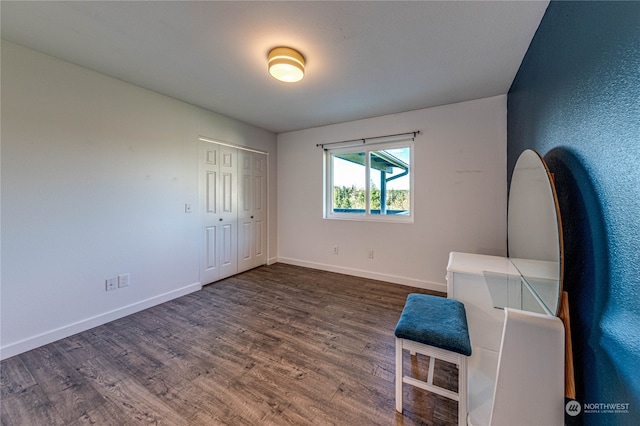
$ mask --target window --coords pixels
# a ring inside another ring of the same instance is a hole
[[[325,218],[409,222],[413,220],[412,199],[412,177],[411,172],[413,143],[405,141],[401,142],[360,145],[326,150]]]

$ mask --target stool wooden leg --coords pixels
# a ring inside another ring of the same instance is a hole
[[[396,338],[396,397],[396,411],[402,413],[402,401],[403,379],[403,343],[402,339]]]

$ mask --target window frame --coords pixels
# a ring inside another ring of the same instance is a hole
[[[342,146],[334,148],[325,148],[324,153],[323,194],[323,219],[400,223],[413,223],[415,214],[414,209],[414,170],[415,144],[412,138],[394,141],[371,143],[361,143],[357,145]],[[404,215],[384,214],[372,214],[370,210],[371,196],[370,153],[374,151],[382,151],[399,148],[409,148],[409,214]],[[334,180],[333,157],[337,154],[360,153],[365,152],[365,198],[366,207],[364,213],[334,212]]]

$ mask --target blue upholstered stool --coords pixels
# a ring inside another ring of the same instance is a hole
[[[421,294],[409,294],[400,318],[395,329],[396,343],[396,410],[402,413],[402,392],[403,382],[451,399],[458,401],[458,425],[466,425],[467,419],[467,358],[471,353],[471,346],[469,336],[465,309],[463,304],[457,300]],[[433,384],[435,358],[455,364],[458,369],[458,388],[457,393]],[[408,349],[412,355],[419,353],[429,357],[429,368],[427,382],[403,374],[403,349]]]

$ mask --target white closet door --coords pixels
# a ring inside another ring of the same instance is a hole
[[[201,141],[199,158],[200,164],[200,198],[201,228],[200,280],[204,285],[237,273],[237,164],[237,150],[229,147]]]
[[[261,265],[266,264],[266,203],[267,155],[246,151],[239,151],[239,163],[240,167],[239,178],[238,234],[238,268],[239,272],[247,270]]]
[[[254,249],[254,267],[267,264],[267,258],[266,250],[267,244],[267,160],[268,156],[265,154],[254,154],[253,169],[254,167],[253,178],[253,195],[254,237],[252,242]]]
[[[219,223],[221,230],[221,234],[219,239],[220,255],[220,279],[236,274],[238,272],[237,253],[237,227],[238,223],[237,200],[238,195],[237,180],[237,168],[238,150],[224,146],[220,146],[221,157],[219,191],[221,199],[220,201],[221,211],[219,219]]]

